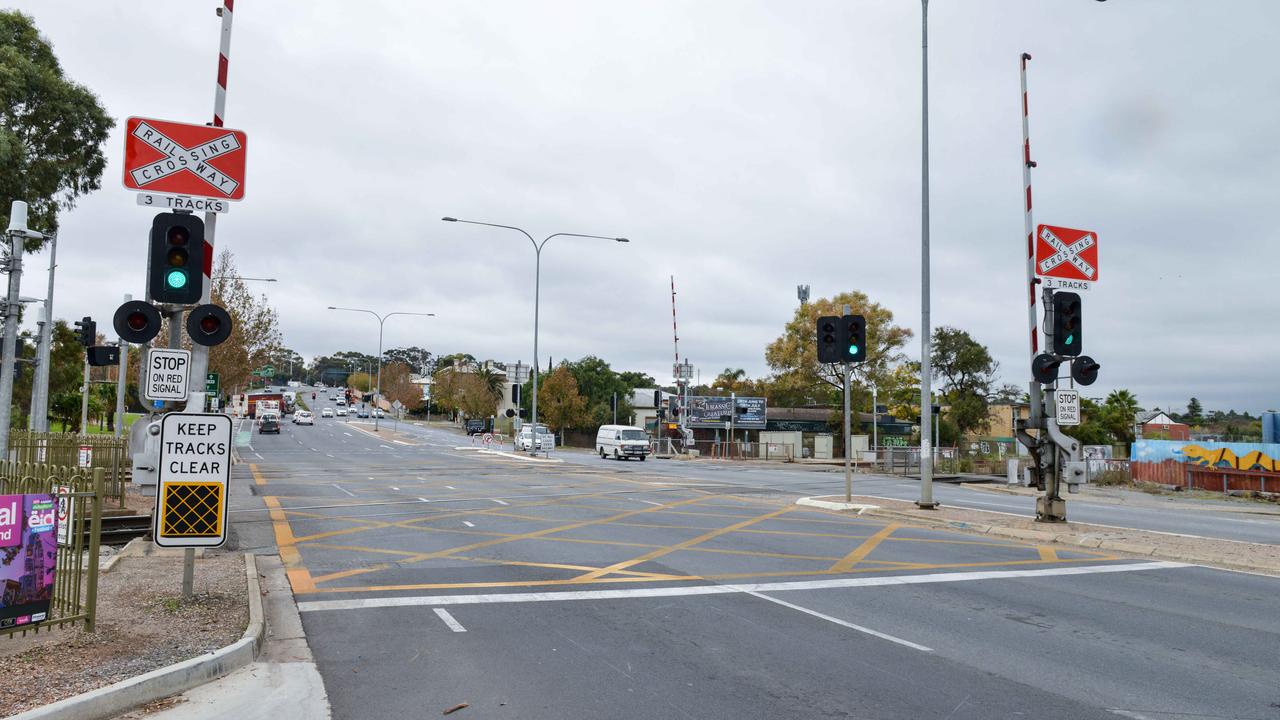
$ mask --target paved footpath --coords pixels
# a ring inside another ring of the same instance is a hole
[[[840,481],[838,476],[706,469],[688,463],[538,462],[455,449],[469,441],[440,429],[413,429],[407,441],[373,436],[365,426],[323,418],[313,427],[285,426],[281,436],[251,436],[240,451],[233,530],[236,542],[280,553],[336,718],[431,716],[465,703],[455,717],[514,718],[792,717],[925,718],[1272,718],[1280,711],[1274,676],[1280,627],[1275,608],[1280,579],[967,535],[796,506],[796,496],[816,494],[807,483]]]

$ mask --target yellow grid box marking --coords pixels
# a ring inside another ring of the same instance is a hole
[[[162,504],[160,535],[167,538],[184,537],[188,538],[217,537],[222,536],[222,512],[224,484],[217,482],[166,482]]]

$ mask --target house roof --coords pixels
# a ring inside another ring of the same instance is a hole
[[[1168,416],[1164,411],[1156,410],[1152,411],[1141,412],[1136,415],[1137,423],[1144,425],[1185,425]]]

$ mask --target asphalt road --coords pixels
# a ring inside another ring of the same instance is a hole
[[[281,436],[242,435],[233,506],[233,540],[241,546],[280,551],[337,718],[428,717],[467,702],[451,717],[502,718],[1117,718],[1280,718],[1280,691],[1274,681],[1280,634],[1275,608],[1279,579],[908,527],[793,505],[805,476],[772,481],[673,463],[544,463],[453,448],[469,444],[460,436],[432,429],[374,438],[363,425],[321,419],[314,428],[285,425]]]

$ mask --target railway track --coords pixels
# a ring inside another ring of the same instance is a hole
[[[106,545],[122,545],[137,537],[148,537],[151,533],[151,515],[117,515],[102,517],[100,543]]]

